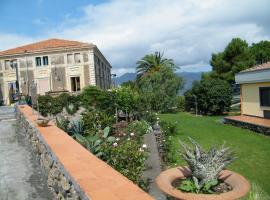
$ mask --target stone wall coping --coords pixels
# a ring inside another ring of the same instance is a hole
[[[65,170],[75,183],[89,199],[94,200],[153,200],[153,198],[128,179],[121,174],[106,163],[95,156],[86,149],[66,133],[51,122],[50,122],[48,127],[39,127],[35,121],[38,116],[32,112],[32,108],[26,105],[18,106],[19,110],[29,122],[36,128],[53,155],[64,168]]]

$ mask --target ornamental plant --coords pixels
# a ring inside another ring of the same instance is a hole
[[[180,189],[185,191],[198,193],[202,192],[203,193],[212,193],[211,188],[219,183],[218,176],[221,171],[235,159],[235,158],[229,148],[224,146],[224,144],[219,148],[213,147],[207,152],[204,150],[202,148],[196,141],[189,137],[190,142],[193,144],[194,148],[192,148],[180,141],[180,143],[183,148],[183,152],[181,152],[181,156],[187,163],[192,173],[191,178],[186,180],[182,182]]]

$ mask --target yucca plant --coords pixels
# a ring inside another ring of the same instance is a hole
[[[180,143],[183,148],[183,152],[180,153],[183,158],[187,163],[192,173],[192,179],[197,189],[197,192],[205,187],[210,188],[210,186],[218,184],[218,176],[221,171],[236,158],[234,156],[231,150],[223,144],[220,148],[212,147],[208,152],[202,149],[202,148],[196,141],[189,137],[189,140],[194,147],[192,148],[184,143],[180,141]]]

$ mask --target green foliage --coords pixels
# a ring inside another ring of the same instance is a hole
[[[188,178],[181,182],[181,183],[179,187],[177,188],[179,189],[186,192],[197,193],[210,194],[214,193],[212,188],[218,184],[218,180],[214,179],[209,181],[205,183],[201,186],[197,185],[199,184],[191,178]]]
[[[103,159],[110,165],[115,169],[132,181],[137,184],[141,186],[145,185],[143,180],[142,182],[142,173],[144,172],[145,168],[145,161],[147,157],[147,154],[136,140],[126,140],[119,144],[115,142],[113,146],[107,143],[104,147],[104,155]]]
[[[197,188],[203,188],[205,185],[210,183],[210,181],[218,179],[218,176],[221,171],[235,159],[234,155],[230,150],[230,148],[224,146],[224,143],[220,148],[212,147],[207,153],[196,141],[189,137],[189,139],[193,146],[193,148],[180,141],[180,145],[182,146],[183,150],[180,154],[182,158],[186,161],[192,174],[192,178],[195,183]]]
[[[109,146],[110,145],[115,141],[115,138],[111,136],[109,136],[110,129],[111,128],[107,127],[100,133],[100,132],[89,135],[84,136],[80,134],[74,134],[73,136],[78,142],[84,146],[91,152],[98,157],[105,156],[104,151],[103,153],[102,145],[105,145],[107,142]]]
[[[114,113],[115,103],[115,97],[114,97],[112,92],[110,92],[103,90],[100,89],[95,86],[89,86],[84,88],[82,93],[79,96],[82,106],[86,108],[87,109],[95,109],[99,110],[104,111],[111,114]]]
[[[260,64],[265,63],[269,61],[270,61],[270,41],[262,41],[258,43],[253,43],[251,47],[251,51],[252,53],[255,57],[257,64]]]
[[[138,135],[142,137],[145,134],[150,133],[152,129],[150,125],[144,120],[139,121],[135,120],[137,121],[134,121],[128,124],[127,128],[124,130],[128,133],[136,133],[134,134]]]
[[[181,111],[180,112],[185,110],[185,97],[183,96],[177,96],[176,99],[176,105],[177,111]]]
[[[252,183],[251,185],[251,189],[247,197],[245,198],[242,199],[244,200],[269,200],[270,198],[270,196],[256,183]]]
[[[168,112],[172,110],[176,105],[176,99],[179,91],[183,85],[183,80],[175,74],[172,68],[166,67],[160,67],[159,70],[152,73],[148,75],[142,76],[137,80],[137,85],[140,96],[140,104],[139,106],[140,110],[149,110],[159,112]]]
[[[212,54],[212,58],[210,62],[212,66],[213,71],[209,74],[213,78],[219,78],[227,81],[230,83],[234,83],[234,76],[235,74],[256,64],[261,64],[270,61],[270,41],[262,41],[258,43],[254,43],[250,47],[245,40],[241,40],[240,38],[234,38],[227,46],[224,51],[216,54]]]
[[[159,123],[159,124],[161,127],[163,134],[167,136],[172,135],[174,135],[178,133],[178,121],[172,122],[168,121],[164,121],[162,119]]]
[[[127,113],[133,112],[137,109],[138,105],[139,96],[136,90],[135,90],[130,87],[122,87],[118,88],[113,91],[116,98],[116,104],[118,109],[129,112]]]
[[[105,112],[90,108],[83,113],[82,114],[82,121],[86,130],[87,134],[91,134],[90,135],[97,132],[100,128],[103,129],[107,126],[112,126],[114,119],[111,115],[106,114]]]
[[[260,185],[263,190],[270,195],[270,175],[269,171],[270,165],[270,159],[264,159],[269,157],[270,153],[270,138],[261,134],[257,134],[249,130],[220,123],[224,116],[209,116],[197,117],[189,113],[179,112],[181,113],[167,114],[160,114],[159,116],[162,120],[174,122],[180,119],[178,127],[181,131],[174,135],[168,137],[171,138],[166,155],[170,155],[172,163],[167,164],[171,166],[185,166],[186,162],[179,156],[179,139],[186,142],[188,135],[201,142],[199,143],[208,150],[212,144],[216,144],[217,146],[222,145],[223,141],[227,141],[227,144],[231,146],[238,157],[237,162],[233,162],[228,168],[228,169],[239,173],[248,179],[250,183],[255,182]],[[250,152],[252,152],[252,157],[250,153]],[[253,170],[258,169],[260,170]]]
[[[163,54],[162,54],[159,52],[155,52],[155,54],[151,54],[145,55],[142,59],[137,62],[137,68],[136,66],[137,74],[137,80],[144,76],[146,76],[150,75],[155,72],[157,72],[161,70],[161,68],[165,67],[173,69],[177,68],[176,67],[173,60],[171,59],[163,58]]]
[[[48,114],[55,115],[62,112],[64,107],[68,108],[68,106],[73,105],[73,106],[72,110],[68,109],[70,110],[69,114],[73,114],[77,111],[79,106],[79,102],[76,96],[73,96],[66,93],[64,93],[56,97],[53,97],[49,95],[43,95],[38,97],[38,101],[39,111],[43,116],[47,116]],[[37,110],[37,105],[35,105],[34,106]]]
[[[69,126],[68,132],[72,135],[78,134],[83,135],[85,134],[85,127],[83,123],[83,121],[79,120],[75,121],[72,121]]]
[[[67,133],[70,134],[69,129],[69,123],[70,123],[69,119],[62,116],[58,116],[56,119],[56,123],[57,127],[61,129]]]
[[[146,110],[142,110],[140,113],[140,118],[143,120],[147,121],[151,126],[155,125],[158,120],[158,117],[156,112],[154,112]]]
[[[218,79],[212,79],[208,80],[202,80],[199,82],[195,82],[191,90],[185,93],[185,107],[188,112],[191,108],[195,109],[195,95],[197,99],[197,101],[198,111],[203,114],[219,115],[226,111],[229,111],[230,109],[231,102],[232,98],[232,90],[229,84],[225,81]]]
[[[252,53],[246,41],[239,38],[234,38],[227,46],[223,52],[215,54],[212,54],[212,58],[210,62],[212,66],[213,73],[211,75],[215,78],[219,78],[228,81],[229,83],[233,83],[234,81],[234,75],[239,72],[252,66],[256,63],[255,58]]]

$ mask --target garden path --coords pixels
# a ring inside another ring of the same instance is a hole
[[[155,135],[152,131],[151,133],[145,134],[144,137],[144,143],[147,144],[149,152],[149,156],[146,162],[146,164],[147,170],[144,172],[143,177],[149,180],[150,184],[149,187],[149,191],[148,193],[157,200],[166,200],[166,198],[164,194],[159,190],[155,182],[156,177],[161,173],[161,166],[159,154],[156,140]]]
[[[50,193],[46,185],[46,178],[39,164],[39,162],[34,154],[31,150],[30,145],[24,136],[20,132],[16,130],[16,124],[14,108],[6,106],[1,106],[0,109],[0,200],[49,200],[53,199],[50,195]]]

